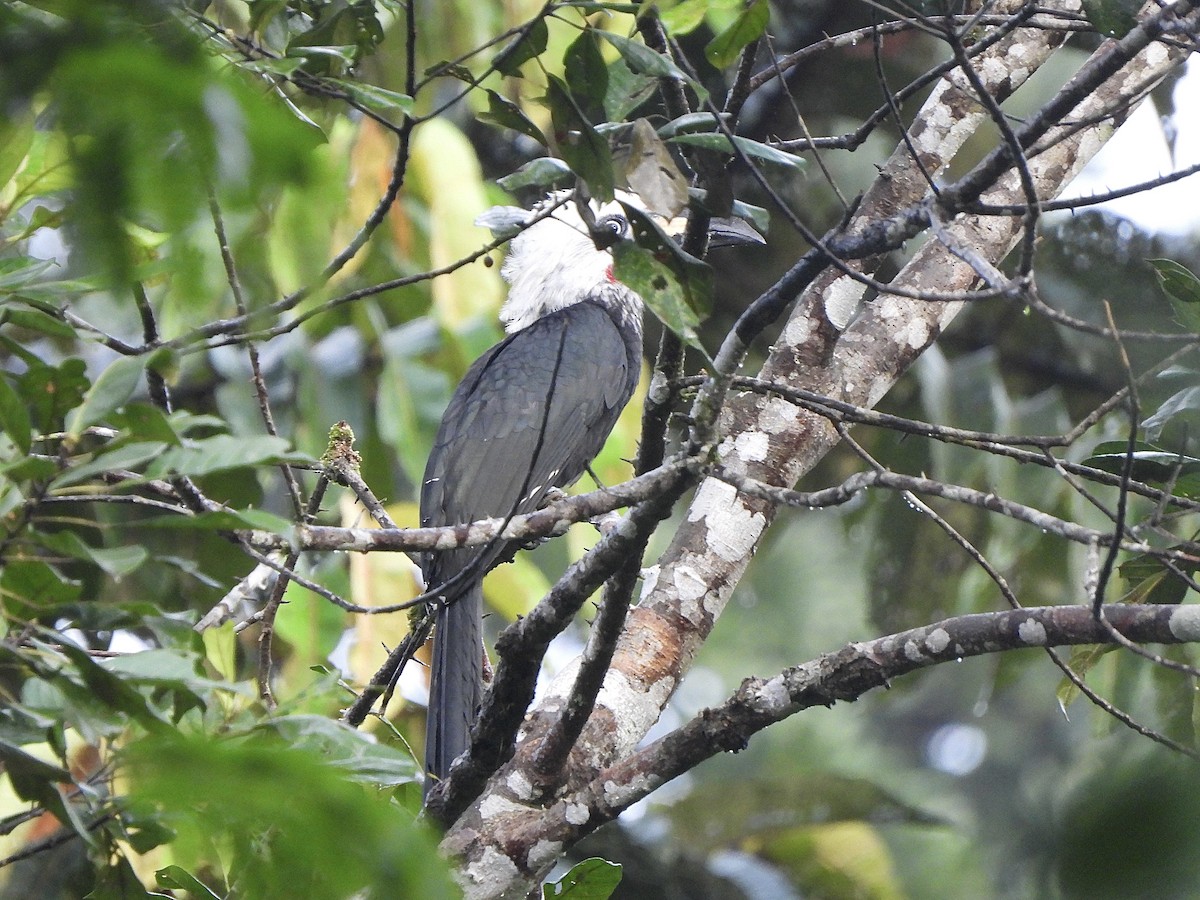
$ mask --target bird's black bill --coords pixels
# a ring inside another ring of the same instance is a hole
[[[765,239],[751,226],[743,220],[736,218],[712,218],[709,225],[709,249],[755,244],[761,245],[766,243]]]

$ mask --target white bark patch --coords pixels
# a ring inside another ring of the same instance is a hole
[[[782,342],[790,346],[803,346],[813,333],[815,325],[808,316],[795,316],[788,320],[781,336]]]
[[[521,874],[513,861],[493,847],[485,847],[479,859],[467,866],[463,872],[464,900],[482,900],[493,895],[495,885],[514,883]]]
[[[843,331],[853,318],[858,309],[867,286],[845,276],[838,279],[825,291],[825,313],[830,323],[839,331]]]
[[[517,771],[512,771],[506,779],[507,786],[512,795],[522,800],[531,800],[533,796],[533,790],[531,781],[527,778],[523,772]]]
[[[566,804],[564,811],[564,817],[569,824],[576,826],[582,826],[586,824],[590,817],[588,808],[585,804],[579,803]]]
[[[528,812],[526,808],[494,792],[488,792],[481,801],[479,809],[481,817],[484,821],[496,816],[512,813],[523,813]]]
[[[950,644],[950,636],[946,630],[941,628],[937,628],[928,635],[925,642],[930,651],[935,654],[939,654]]]
[[[610,670],[598,695],[597,704],[611,711],[617,727],[614,743],[617,758],[630,751],[657,720],[675,685],[675,678],[666,677],[649,686],[645,693],[634,686],[621,672]]]
[[[906,658],[913,661],[919,661],[923,659],[924,655],[918,643],[911,640],[905,642],[904,649],[904,653]]]
[[[800,410],[796,406],[778,397],[772,397],[765,402],[758,416],[758,423],[761,430],[768,434],[778,434],[790,430],[798,418]]]
[[[769,448],[769,436],[762,432],[744,432],[736,436],[734,443],[734,451],[743,461],[759,462],[766,459]]]
[[[542,839],[537,841],[531,848],[528,855],[528,865],[532,868],[538,868],[552,864],[558,860],[563,850],[563,841],[551,841]]]
[[[682,561],[672,569],[674,587],[680,603],[680,613],[690,621],[698,621],[703,607],[703,601],[708,592],[708,585],[701,575],[692,567]]]
[[[575,657],[562,667],[542,692],[540,701],[537,705],[540,709],[545,708],[553,701],[567,698],[574,684],[580,663],[579,657]],[[519,792],[513,791],[519,796]]]
[[[787,708],[791,705],[791,698],[783,678],[772,678],[761,688],[760,693],[764,708],[772,710],[781,710]]]
[[[658,588],[658,580],[663,568],[658,563],[641,570],[642,583],[642,588],[639,599],[643,601]]]
[[[1026,645],[1041,646],[1046,645],[1047,637],[1046,629],[1043,624],[1035,620],[1029,619],[1021,623],[1018,627],[1018,636]]]
[[[1181,607],[1172,613],[1168,621],[1168,626],[1172,634],[1182,641],[1192,642],[1200,641],[1200,607]]]
[[[707,548],[725,562],[741,562],[749,556],[765,526],[765,516],[747,509],[740,500],[735,488],[714,479],[708,479],[699,488],[688,514],[689,521],[694,522],[703,519],[708,531]]]

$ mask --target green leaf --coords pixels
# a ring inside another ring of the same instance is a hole
[[[536,187],[548,190],[568,184],[573,177],[570,167],[563,161],[553,157],[541,157],[524,164],[514,173],[497,180],[498,185],[507,191],[511,192],[530,187]]]
[[[206,512],[190,516],[158,516],[143,520],[140,524],[146,527],[205,530],[210,531],[253,529],[266,531],[285,536],[291,532],[292,522],[264,510],[252,509],[240,510],[226,509]]]
[[[0,293],[15,293],[21,288],[36,281],[39,276],[56,265],[53,260],[46,260],[29,257],[19,257],[0,260]]]
[[[27,406],[10,384],[6,373],[0,373],[0,427],[22,454],[28,454],[32,445],[31,422]]]
[[[10,308],[3,313],[3,323],[30,330],[56,338],[75,339],[77,335],[73,327],[62,321],[38,309],[24,309]]]
[[[124,679],[109,671],[98,663],[82,648],[65,641],[58,650],[74,664],[90,696],[112,709],[122,712],[149,730],[158,733],[169,732],[171,728],[148,703],[146,699]]]
[[[690,345],[703,352],[696,330],[700,322],[700,318],[679,275],[652,251],[631,242],[622,242],[613,247],[614,265],[614,277],[640,295],[648,308],[673,332]]]
[[[121,357],[114,361],[101,373],[88,391],[81,406],[72,411],[67,424],[68,434],[72,440],[77,440],[86,428],[101,421],[110,413],[125,403],[132,395],[143,373],[144,360],[139,357]]]
[[[283,739],[287,746],[316,752],[328,764],[344,771],[352,780],[384,787],[393,787],[418,780],[421,768],[411,755],[378,742],[358,731],[325,716],[315,715],[297,715],[276,718],[259,727],[273,732]]]
[[[1185,267],[1170,259],[1159,258],[1147,260],[1154,272],[1160,287],[1168,298],[1179,322],[1191,332],[1200,333],[1200,278]]]
[[[762,36],[768,23],[770,14],[767,0],[756,0],[750,6],[742,10],[731,24],[711,41],[705,48],[705,56],[716,69],[724,69],[731,65],[745,47]]]
[[[168,446],[165,442],[152,441],[125,444],[110,451],[101,453],[89,461],[72,467],[63,472],[51,485],[52,490],[61,488],[84,481],[99,473],[120,469],[134,469],[144,463],[161,456]]]
[[[636,73],[655,77],[684,81],[694,90],[701,101],[708,99],[708,92],[697,82],[689,77],[668,58],[646,46],[621,35],[601,30],[600,35],[616,48],[629,68]]]
[[[521,77],[520,68],[524,63],[538,56],[546,50],[548,39],[548,29],[544,18],[539,17],[531,23],[528,29],[492,59],[491,66],[504,75],[512,77]]]
[[[589,115],[602,114],[608,85],[608,69],[601,53],[595,28],[586,27],[567,49],[564,55],[564,82],[571,86],[575,97],[579,100]]]
[[[160,888],[186,890],[195,898],[214,900],[223,900],[220,896],[212,891],[194,876],[179,866],[172,865],[155,872],[156,883]]]
[[[224,470],[246,468],[270,463],[291,462],[312,462],[309,458],[296,454],[288,454],[288,441],[280,437],[267,435],[245,436],[217,435],[167,450],[146,472],[147,477],[163,477],[171,475],[182,475],[197,477]]]
[[[1143,5],[1142,0],[1083,0],[1083,8],[1088,21],[1102,34],[1108,37],[1122,38],[1138,24],[1137,14]]]
[[[493,90],[488,89],[489,108],[487,112],[480,115],[480,119],[528,136],[543,146],[547,145],[546,138],[539,128],[526,116],[519,106]]]
[[[1180,603],[1188,590],[1187,584],[1167,568],[1162,560],[1146,554],[1139,554],[1123,562],[1117,569],[1129,586],[1128,592],[1121,598],[1122,602],[1134,604],[1150,603],[1171,605]],[[1191,573],[1198,569],[1196,565],[1176,565],[1186,573]]]
[[[543,885],[543,900],[557,900],[557,898],[569,898],[569,900],[607,900],[616,889],[621,879],[622,866],[600,858],[588,858],[577,864],[556,883]]]
[[[681,36],[691,33],[704,22],[709,6],[710,0],[683,0],[668,9],[660,9],[659,15],[663,25],[672,36]]]
[[[0,185],[7,185],[26,158],[33,144],[35,133],[33,112],[27,111],[20,115],[6,117],[8,121],[0,120]]]
[[[406,116],[412,113],[414,106],[414,99],[406,94],[392,91],[370,84],[339,79],[327,79],[344,91],[359,104],[385,116],[397,112]]]
[[[117,579],[137,569],[149,557],[146,548],[136,545],[130,545],[108,548],[96,548],[89,545],[74,531],[61,531],[50,534],[37,533],[38,543],[52,551],[95,564],[107,574]]]
[[[770,163],[798,170],[805,162],[800,158],[756,141],[736,135],[732,137],[732,145],[727,135],[715,133],[678,134],[668,140],[673,143],[689,145],[730,155],[735,154],[735,146],[748,156]]]
[[[636,73],[622,61],[612,64],[608,69],[608,88],[604,102],[605,117],[612,122],[617,123],[625,121],[634,111],[657,93],[660,80],[650,76]]]
[[[602,201],[612,200],[614,193],[614,177],[612,157],[608,144],[585,117],[566,84],[556,76],[548,75],[547,98],[555,131],[555,139],[562,157],[587,184],[593,196]]]
[[[72,779],[70,772],[57,765],[43,761],[19,747],[0,739],[0,758],[5,764],[4,768],[14,792],[22,799],[39,802],[45,797],[46,791],[52,784],[60,782],[70,783]]]
[[[1138,444],[1132,454],[1131,477],[1138,481],[1161,482],[1167,481],[1175,474],[1194,474],[1200,472],[1200,459],[1167,451],[1145,444]],[[1085,460],[1084,464],[1114,474],[1122,474],[1126,464],[1126,445],[1122,442],[1107,442],[1097,446],[1092,456]]]
[[[20,618],[32,618],[78,600],[81,594],[81,586],[76,582],[68,580],[46,563],[30,560],[8,560],[0,573],[0,592],[4,597],[6,612]],[[13,600],[20,600],[20,605]]]
[[[1147,438],[1153,442],[1159,439],[1165,427],[1171,420],[1183,417],[1185,422],[1200,419],[1200,385],[1180,390],[1168,398],[1149,416],[1141,424]]]

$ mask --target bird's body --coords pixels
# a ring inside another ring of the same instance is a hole
[[[503,274],[512,287],[501,315],[511,333],[475,361],[452,396],[434,441],[421,491],[421,525],[438,526],[527,513],[541,506],[549,490],[573,483],[600,450],[636,387],[641,366],[642,304],[638,295],[611,278],[611,254],[597,249],[588,229],[570,204],[525,230],[514,240]],[[486,548],[467,548],[427,555],[422,565],[428,591],[446,584],[435,627],[426,749],[427,786],[446,775],[453,760],[466,749],[482,690],[482,575],[510,556],[516,548],[507,542]],[[598,224],[620,238],[628,230],[623,216],[599,212]]]

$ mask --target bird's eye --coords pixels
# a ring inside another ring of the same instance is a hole
[[[596,233],[598,237],[598,242],[610,246],[626,236],[628,229],[628,221],[618,213],[601,217],[596,223]]]

